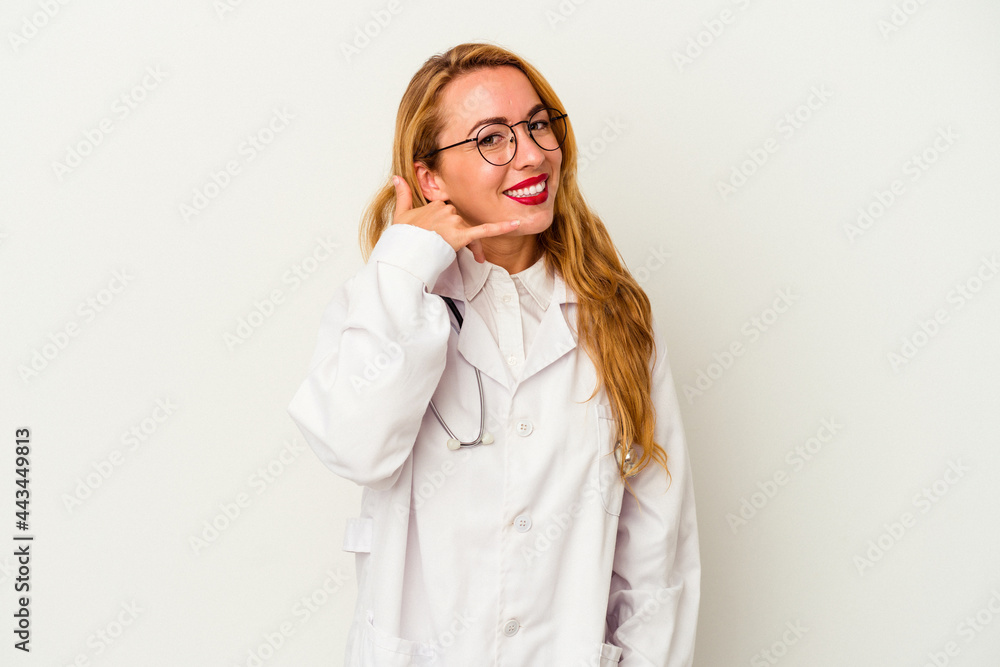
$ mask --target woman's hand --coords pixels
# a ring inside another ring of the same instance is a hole
[[[392,224],[409,224],[436,232],[457,251],[466,246],[473,252],[476,262],[485,263],[485,256],[480,239],[510,232],[518,227],[519,220],[471,225],[460,216],[454,206],[441,201],[434,201],[415,209],[412,205],[412,195],[408,184],[402,177],[392,176],[396,192],[396,204]]]

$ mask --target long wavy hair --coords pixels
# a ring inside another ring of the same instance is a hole
[[[568,120],[567,135],[562,147],[562,164],[551,226],[536,236],[549,266],[554,266],[578,298],[577,341],[592,359],[599,381],[588,401],[594,397],[602,383],[615,415],[618,445],[623,462],[635,442],[641,446],[641,458],[630,468],[619,466],[621,476],[629,489],[628,477],[642,471],[653,459],[660,464],[670,479],[666,450],[653,441],[655,412],[651,397],[651,356],[655,353],[650,300],[621,260],[602,219],[586,204],[577,184],[577,147],[572,123]],[[443,90],[450,82],[467,73],[486,68],[513,66],[524,72],[544,106],[566,110],[548,82],[532,65],[508,50],[489,43],[463,43],[428,59],[412,78],[398,107],[393,146],[392,173],[406,180],[412,193],[414,208],[428,203],[417,182],[414,159],[433,150],[446,121],[439,103]],[[365,211],[358,235],[365,262],[385,229],[392,221],[395,205],[395,187],[389,182],[377,192]],[[439,153],[420,161],[434,171]]]

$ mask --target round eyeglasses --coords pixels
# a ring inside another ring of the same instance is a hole
[[[567,131],[567,115],[556,109],[546,107],[538,110],[528,119],[512,125],[501,123],[493,123],[483,126],[475,137],[451,145],[436,149],[417,159],[425,159],[441,151],[474,141],[480,153],[487,162],[496,166],[506,165],[513,159],[517,149],[517,139],[514,128],[525,123],[529,135],[539,148],[548,151],[558,150],[565,139]]]

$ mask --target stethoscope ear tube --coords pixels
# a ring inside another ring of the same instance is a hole
[[[447,297],[442,297],[446,304],[450,309],[454,315],[458,323],[458,330],[460,331],[463,323],[463,319],[454,302],[451,298]]]
[[[458,439],[442,418],[432,399],[430,403],[430,407],[439,422],[450,437],[446,442],[448,449],[455,451],[463,447],[472,447],[481,444],[492,444],[494,440],[492,435],[485,431],[485,402],[480,369],[476,368],[476,373],[480,399],[481,417],[479,434],[475,440],[470,442],[464,442]],[[463,319],[452,299],[448,297],[442,297],[454,315],[458,323],[457,331],[460,332],[463,323]]]

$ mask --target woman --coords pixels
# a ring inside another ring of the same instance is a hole
[[[692,480],[679,411],[663,340],[655,330],[649,300],[622,263],[603,223],[586,205],[576,183],[576,143],[564,106],[544,78],[520,57],[490,44],[463,44],[428,60],[412,78],[399,107],[395,132],[392,181],[376,195],[365,216],[360,238],[368,263],[339,289],[325,313],[309,374],[288,409],[321,461],[334,472],[363,486],[361,515],[348,521],[343,548],[356,554],[358,601],[347,645],[346,665],[559,665],[691,665],[700,593],[700,563]]]

